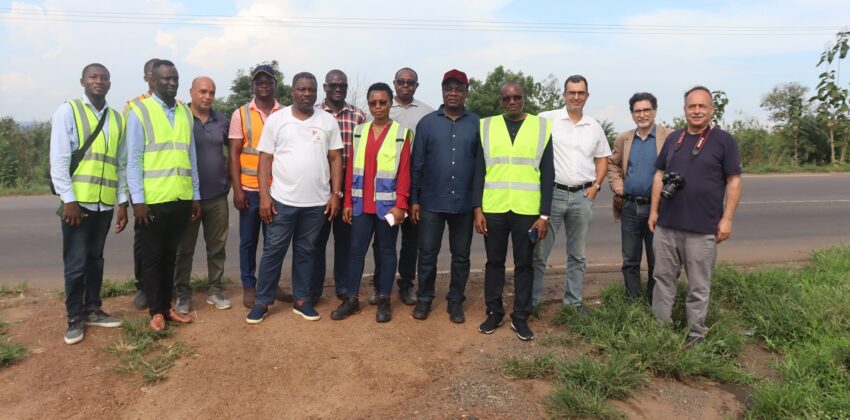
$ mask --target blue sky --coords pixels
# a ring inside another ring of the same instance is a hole
[[[796,81],[814,88],[819,70],[815,68],[820,52],[834,37],[835,31],[850,24],[850,2],[833,0],[795,1],[636,2],[512,1],[507,0],[351,1],[238,0],[224,1],[149,0],[129,2],[52,0],[11,2],[0,0],[0,116],[10,115],[19,120],[46,120],[62,101],[83,94],[78,82],[80,69],[89,62],[103,62],[112,72],[112,89],[107,99],[116,107],[145,89],[140,66],[150,57],[169,58],[177,64],[182,80],[180,97],[187,98],[190,80],[197,75],[210,75],[218,84],[219,97],[225,95],[237,70],[277,58],[287,78],[299,71],[312,71],[320,77],[334,67],[348,72],[355,100],[374,81],[390,81],[396,68],[409,65],[420,72],[419,98],[435,106],[440,102],[439,83],[442,73],[451,68],[463,69],[472,77],[483,79],[488,71],[500,64],[544,80],[551,73],[561,81],[570,74],[583,74],[589,79],[591,96],[585,111],[594,118],[612,120],[619,131],[631,128],[626,99],[636,91],[651,91],[659,97],[659,119],[668,121],[682,114],[681,93],[697,83],[728,93],[727,121],[745,116],[765,118],[759,106],[761,96],[778,83]],[[257,18],[297,18],[300,24],[326,18],[327,28],[248,24]],[[521,21],[537,29],[570,24],[555,32],[503,31]],[[81,22],[80,11],[86,17],[118,12],[112,23]],[[386,29],[387,24],[407,22],[417,29]],[[475,31],[475,25],[488,25],[501,31]],[[434,29],[451,20],[458,30]],[[204,25],[179,23],[193,17]],[[146,23],[127,23],[133,18],[146,18]],[[237,19],[217,20],[208,16],[231,16]],[[367,19],[387,19],[367,24]]]

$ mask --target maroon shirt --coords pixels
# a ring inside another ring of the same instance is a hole
[[[377,171],[377,155],[385,139],[391,124],[387,124],[377,137],[374,134],[373,130],[369,129],[365,151],[364,168],[363,203],[363,214],[376,214],[375,189],[375,179]],[[408,208],[408,200],[410,185],[410,135],[405,140],[399,159],[398,171],[396,181],[396,203],[394,207],[405,210]],[[345,197],[344,208],[353,208],[351,195],[354,161],[356,150],[349,155],[345,178]]]

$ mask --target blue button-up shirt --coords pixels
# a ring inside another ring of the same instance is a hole
[[[411,204],[420,204],[422,210],[449,213],[464,213],[472,211],[473,203],[473,181],[476,159],[480,141],[479,124],[479,116],[467,110],[455,122],[446,116],[442,105],[438,110],[427,115],[418,123],[415,133],[411,163]]]
[[[629,154],[627,174],[624,180],[624,193],[636,197],[650,197],[652,188],[653,179],[656,172],[654,165],[657,157],[656,140],[656,129],[654,126],[646,140],[640,139],[636,129]]]
[[[143,174],[144,170],[143,161],[145,142],[144,128],[136,113],[131,111],[128,115],[126,125],[126,138],[128,158],[127,163],[127,182],[132,202],[136,204],[145,203]],[[198,171],[193,133],[190,139],[189,155],[193,189],[193,200],[200,200]],[[173,107],[169,107],[154,93],[151,97],[161,106],[169,122],[174,125],[177,103]]]
[[[203,123],[196,115],[194,119],[193,136],[194,136],[198,167],[200,196],[202,200],[214,199],[228,194],[230,185],[227,171],[226,152],[230,122],[224,114],[214,109],[210,109],[208,119]]]
[[[71,177],[69,172],[72,155],[80,146],[80,142],[73,111],[70,103],[66,102],[61,105],[53,115],[51,123],[50,154],[50,170],[51,178],[55,191],[60,197],[63,203],[75,202],[77,199],[73,191]],[[117,164],[116,169],[118,181],[117,196],[117,204],[126,203],[127,199],[126,188],[126,147],[125,142],[119,139],[116,152]],[[81,98],[84,105],[90,109],[99,120],[109,108],[106,102],[101,110],[95,109],[86,95]],[[78,203],[84,208],[91,211],[108,211],[113,207],[100,203]],[[108,138],[110,131],[110,121],[105,121],[102,130],[104,138]],[[111,114],[108,118],[112,118]]]

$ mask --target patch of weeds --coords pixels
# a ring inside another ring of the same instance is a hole
[[[578,342],[579,338],[571,334],[567,333],[563,333],[547,332],[539,339],[541,344],[545,346],[555,346],[566,347],[574,345]]]
[[[191,348],[181,341],[166,343],[161,341],[171,335],[171,330],[167,329],[159,332],[152,331],[148,327],[148,321],[145,317],[132,320],[125,319],[122,323],[123,336],[105,348],[107,352],[114,354],[120,358],[120,363],[115,367],[116,371],[133,375],[139,375],[144,383],[156,383],[166,378],[168,371],[180,357],[193,353]]]
[[[556,364],[559,362],[552,353],[544,353],[544,354],[528,358],[520,358],[513,356],[506,358],[502,364],[502,369],[505,374],[511,377],[519,379],[532,379],[547,376],[554,373]]]
[[[0,296],[4,296],[21,295],[28,289],[28,282],[22,282],[12,286],[4,284],[0,284]]]
[[[603,361],[599,361],[586,356],[581,357],[572,363],[555,365],[558,379],[561,383],[570,383],[583,388],[608,399],[622,400],[628,398],[637,389],[648,383],[648,378],[644,369],[639,365],[639,361],[631,355],[621,353],[617,353]]]
[[[544,403],[547,407],[551,418],[584,418],[607,419],[621,419],[626,417],[609,405],[604,396],[596,390],[585,388],[572,382],[565,382],[557,385],[551,394],[544,398]]]
[[[190,285],[194,291],[207,291],[209,288],[209,279],[207,275],[199,276],[195,276],[193,275],[190,280]],[[222,285],[230,283],[231,279],[227,276],[222,276]]]
[[[26,346],[11,342],[8,338],[5,333],[8,326],[7,322],[0,321],[0,368],[9,366],[25,358],[27,354]]]
[[[107,278],[103,280],[100,293],[102,298],[116,297],[130,295],[136,293],[135,279],[130,278],[123,280],[118,280]]]

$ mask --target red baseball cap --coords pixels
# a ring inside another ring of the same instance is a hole
[[[468,79],[465,73],[461,71],[456,69],[452,69],[445,73],[442,80],[442,83],[445,84],[448,80],[453,79],[467,86],[468,86]]]

